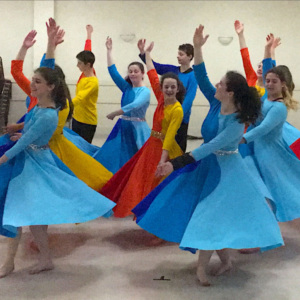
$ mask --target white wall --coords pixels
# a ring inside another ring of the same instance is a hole
[[[57,62],[65,71],[70,88],[74,96],[75,84],[80,74],[76,66],[76,54],[83,49],[86,36],[85,25],[91,23],[94,27],[92,47],[96,57],[95,67],[100,83],[99,106],[99,127],[98,131],[105,135],[111,130],[114,122],[105,119],[105,115],[118,107],[121,95],[110,78],[106,68],[106,50],[104,45],[107,35],[112,36],[114,47],[114,58],[120,72],[125,75],[128,63],[138,59],[137,39],[143,37],[150,41],[155,40],[155,47],[153,51],[153,58],[159,62],[177,64],[177,48],[179,44],[192,41],[194,29],[200,23],[205,25],[205,32],[211,36],[204,48],[204,57],[211,81],[216,83],[228,69],[243,71],[240,55],[238,40],[233,27],[234,20],[239,19],[245,24],[245,34],[254,67],[262,58],[264,49],[265,37],[270,31],[282,38],[282,45],[277,49],[276,56],[278,63],[288,65],[292,72],[296,87],[295,97],[300,100],[300,58],[295,49],[300,49],[300,36],[297,31],[300,27],[300,20],[298,16],[300,9],[300,3],[296,1],[0,1],[0,7],[2,14],[0,21],[0,31],[1,55],[3,59],[6,77],[10,79],[10,60],[14,58],[26,33],[34,27],[38,32],[35,50],[29,50],[24,69],[26,73],[30,78],[33,68],[37,67],[38,61],[45,46],[45,25],[41,18],[54,16],[58,24],[66,30],[65,42],[57,50],[56,56]],[[199,135],[200,127],[207,111],[207,104],[198,90],[192,113],[189,133]],[[12,122],[24,111],[23,102],[17,102],[25,98],[14,84],[12,107],[10,117]],[[223,46],[217,41],[218,36],[234,36],[233,42],[227,46]],[[133,42],[126,43],[120,37],[121,33],[136,33],[136,38]],[[289,114],[289,121],[300,129],[299,112]],[[155,100],[153,96],[151,107],[146,116],[151,127],[152,121],[152,114],[155,107]]]

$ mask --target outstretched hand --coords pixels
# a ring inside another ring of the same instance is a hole
[[[59,29],[59,26],[56,25],[56,21],[52,18],[49,18],[49,21],[47,22],[46,23],[47,30],[48,40],[54,42],[55,44],[56,45],[63,42],[64,31]]]
[[[55,37],[55,46],[64,42],[64,38],[63,40],[65,33],[66,32],[62,29],[59,29]]]
[[[200,26],[196,28],[193,39],[193,42],[195,47],[199,47],[203,46],[206,42],[209,36],[209,35],[204,36],[204,27],[205,26],[201,25]]]
[[[112,50],[112,45],[113,47],[112,43],[112,39],[108,36],[106,40],[106,43],[105,43],[107,50]]]
[[[234,23],[235,30],[238,35],[244,32],[244,24],[238,20],[237,19]]]
[[[151,42],[145,50],[145,52],[151,52],[154,46],[154,42]]]
[[[281,38],[279,37],[275,38],[274,39],[274,40],[272,44],[272,48],[274,49],[278,47],[280,44],[281,46]]]
[[[36,41],[35,38],[37,34],[38,33],[34,30],[33,30],[29,32],[25,38],[23,42],[23,46],[27,49],[28,49],[34,45]]]
[[[93,31],[93,26],[89,24],[87,25],[86,26],[86,30],[88,34],[91,34]]]
[[[146,39],[140,39],[137,44],[138,49],[139,49],[141,54],[144,54],[145,52],[145,47]]]
[[[271,32],[268,36],[267,34],[266,41],[266,47],[270,47],[271,48],[273,44],[274,40],[274,36]]]

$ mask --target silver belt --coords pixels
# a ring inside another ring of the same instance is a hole
[[[49,148],[49,145],[48,144],[40,146],[39,145],[31,144],[27,146],[27,149],[34,150],[34,151],[41,150],[45,150]]]
[[[236,154],[238,153],[238,149],[232,151],[218,150],[213,153],[216,155],[220,155],[222,156],[227,155]]]
[[[146,120],[145,118],[131,117],[125,115],[121,115],[120,118],[124,120],[130,121],[145,122]]]

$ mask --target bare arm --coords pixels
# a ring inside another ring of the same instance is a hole
[[[109,37],[107,37],[105,45],[106,45],[107,51],[107,65],[108,67],[114,64],[114,62],[112,56],[112,39]]]
[[[244,24],[242,23],[238,20],[236,20],[234,24],[235,30],[237,34],[239,39],[240,49],[247,48],[247,47],[244,35]]]

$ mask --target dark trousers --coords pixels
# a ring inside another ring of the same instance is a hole
[[[93,139],[97,126],[98,125],[92,125],[79,122],[73,118],[72,121],[72,130],[75,132],[88,142],[91,143]]]
[[[188,125],[190,124],[186,123],[182,123],[176,134],[175,139],[178,144],[184,153],[186,151],[187,143],[187,139]]]

